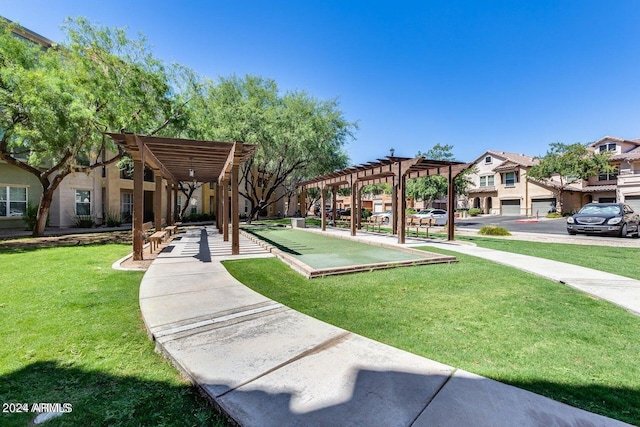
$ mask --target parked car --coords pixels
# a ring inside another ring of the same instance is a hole
[[[572,216],[567,218],[567,232],[572,235],[579,233],[592,234],[606,234],[624,237],[632,234],[635,238],[640,237],[640,216],[628,205],[621,203],[591,203],[582,207],[577,213]]]
[[[379,218],[383,218],[383,222],[386,224],[390,223],[392,215],[392,211],[390,210],[385,211],[387,212],[381,212],[375,213],[370,217],[374,218],[379,217]]]
[[[416,213],[414,216],[418,218],[435,218],[435,225],[446,225],[448,216],[446,210],[438,209],[426,209]]]

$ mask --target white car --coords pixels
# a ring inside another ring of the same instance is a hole
[[[382,218],[385,220],[383,222],[386,224],[390,223],[392,215],[392,211],[391,210],[387,210],[389,211],[375,213],[371,216],[372,218],[377,217]]]
[[[440,209],[427,209],[420,211],[413,216],[420,218],[435,218],[435,225],[446,225],[448,216],[447,211]]]

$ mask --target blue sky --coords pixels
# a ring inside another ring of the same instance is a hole
[[[274,79],[282,90],[303,90],[320,99],[337,98],[347,120],[359,122],[356,138],[347,147],[352,163],[359,164],[387,155],[393,146],[396,155],[412,156],[438,143],[452,145],[457,160],[473,161],[488,149],[542,156],[551,142],[592,142],[606,135],[640,139],[640,25],[640,0],[433,1],[267,0],[152,1],[0,0],[0,14],[52,40],[62,40],[61,24],[67,16],[83,16],[108,27],[127,27],[132,35],[145,34],[157,57],[191,67],[207,77],[251,74]]]

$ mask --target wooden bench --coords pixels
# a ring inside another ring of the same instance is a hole
[[[160,230],[162,231],[157,231],[152,234],[148,237],[148,239],[150,243],[150,251],[154,253],[154,250],[158,248],[159,244],[164,240],[167,235],[167,231],[165,230]]]
[[[351,217],[349,216],[342,216],[338,219],[334,221],[336,227],[342,226],[349,227],[350,227],[351,221]]]
[[[142,232],[146,237],[146,235],[153,226],[153,223],[151,222],[144,222],[142,226]]]
[[[435,218],[418,218],[413,216],[407,218],[406,229],[408,234],[415,229],[415,234],[417,238],[421,230],[425,230],[425,237],[428,237],[429,228],[435,224]]]
[[[178,231],[178,226],[176,225],[173,225],[165,227],[165,230],[169,233],[169,237],[170,236],[177,233]]]
[[[365,228],[368,232],[370,226],[372,230],[372,231],[376,231],[376,227],[378,232],[380,232],[381,226],[386,223],[385,222],[385,218],[383,217],[369,217],[365,223]]]

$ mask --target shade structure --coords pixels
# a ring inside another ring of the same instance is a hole
[[[224,230],[225,240],[228,239],[229,218],[232,225],[232,254],[239,254],[238,196],[237,191],[239,166],[254,153],[256,146],[237,141],[233,142],[208,141],[140,135],[129,133],[105,133],[130,155],[134,163],[134,207],[133,230],[133,260],[142,260],[142,242],[144,237],[143,224],[143,172],[145,165],[153,170],[156,180],[156,191],[155,226],[157,231],[161,231],[163,218],[160,211],[162,192],[162,179],[167,180],[167,186],[174,185],[175,189],[180,182],[214,182],[226,189],[233,184],[229,200],[219,201],[219,205],[226,212],[231,211],[231,218],[227,215],[222,215],[222,223],[218,217],[218,229]],[[171,219],[166,217],[166,222],[170,225]]]
[[[257,146],[240,142],[224,142],[137,135],[129,133],[107,133],[114,141],[129,153],[133,159],[144,159],[144,163],[152,169],[159,170],[164,178],[175,182],[196,180],[200,182],[218,182],[223,173],[229,173],[234,160],[241,164],[253,154]],[[193,176],[189,173],[193,170]]]
[[[455,203],[454,178],[473,165],[469,163],[436,160],[419,157],[414,158],[387,156],[386,158],[360,165],[354,166],[310,179],[299,184],[304,195],[306,188],[317,187],[322,190],[323,204],[325,189],[330,189],[334,192],[340,187],[350,187],[352,212],[351,219],[351,234],[356,235],[357,225],[361,215],[353,214],[362,210],[359,190],[363,185],[384,182],[392,185],[394,210],[393,232],[398,234],[399,243],[405,244],[406,179],[438,175],[447,177],[448,183],[448,210],[447,233],[449,241],[454,239],[454,217]],[[326,213],[323,205],[322,212],[322,228],[325,229],[326,219]],[[335,194],[334,199],[333,213],[335,211]]]

